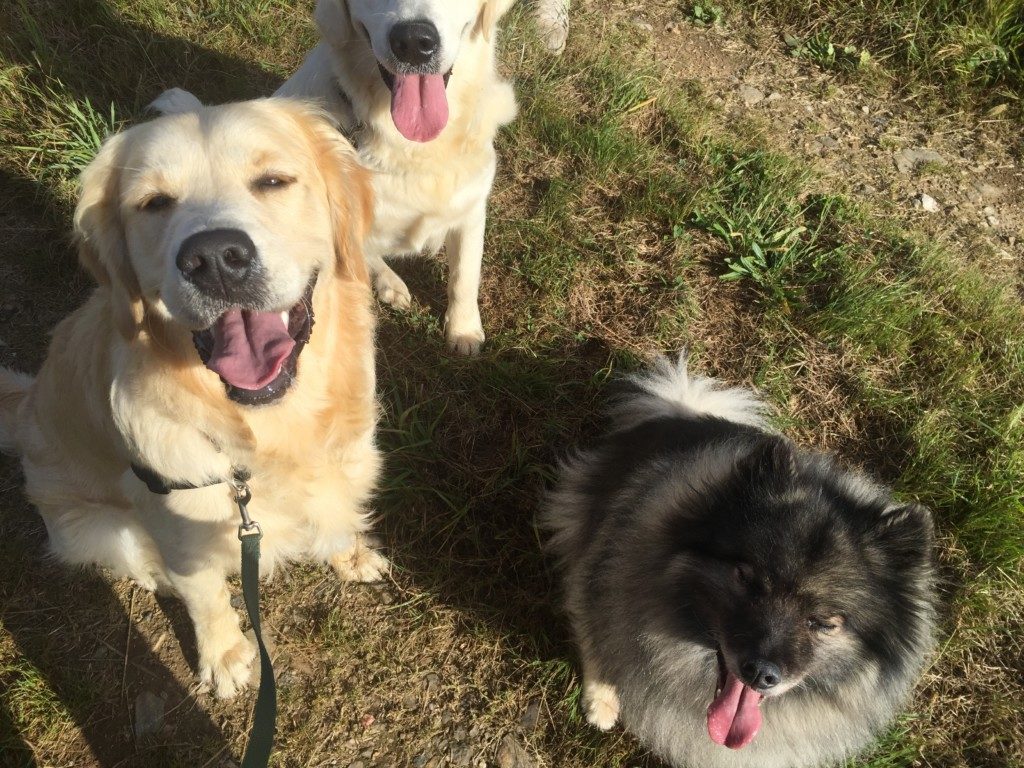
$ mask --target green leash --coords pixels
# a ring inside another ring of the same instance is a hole
[[[256,637],[260,658],[260,680],[248,745],[242,759],[241,768],[264,768],[268,765],[274,739],[276,715],[276,686],[270,657],[262,637],[259,610],[259,570],[261,530],[258,524],[249,517],[247,505],[251,499],[251,492],[243,475],[237,473],[231,483],[235,493],[235,499],[242,521],[238,529],[238,536],[241,543],[241,577],[243,596],[248,616]]]
[[[241,543],[241,576],[243,596],[248,616],[256,637],[260,658],[260,680],[249,741],[242,759],[241,768],[267,768],[273,745],[276,717],[276,686],[270,657],[262,637],[259,613],[259,570],[261,530],[257,522],[250,518],[247,507],[252,495],[247,483],[249,476],[247,470],[235,470],[229,482],[234,491],[234,498],[242,521],[238,529],[238,536]],[[145,465],[132,463],[130,469],[147,487],[153,494],[166,495],[174,491],[207,487],[225,482],[218,480],[199,486],[188,483],[170,482]]]

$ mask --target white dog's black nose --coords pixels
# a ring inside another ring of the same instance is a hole
[[[394,25],[389,34],[389,42],[393,53],[398,61],[408,65],[417,66],[425,64],[433,57],[440,47],[440,37],[437,29],[432,22],[422,21],[414,21],[400,22]]]
[[[246,284],[256,259],[256,248],[251,239],[245,232],[235,229],[213,229],[193,234],[183,242],[176,258],[176,265],[186,280],[194,285],[204,294],[235,301],[253,298]]]
[[[764,659],[754,659],[742,664],[740,670],[742,676],[748,685],[758,691],[764,691],[774,687],[782,681],[782,674],[780,668],[772,662]]]

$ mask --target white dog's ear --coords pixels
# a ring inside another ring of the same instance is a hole
[[[138,281],[129,260],[119,208],[119,159],[123,152],[125,140],[123,134],[118,134],[106,141],[95,158],[82,173],[80,179],[80,196],[74,215],[74,226],[80,262],[99,284],[110,291],[110,304],[115,327],[127,341],[135,338],[143,321],[144,309]]]
[[[510,9],[515,0],[486,0],[481,9],[475,26],[473,32],[478,35],[482,34],[485,40],[490,41],[496,30],[498,22],[503,15]]]
[[[162,115],[171,115],[197,111],[203,108],[202,102],[193,94],[183,89],[177,88],[172,88],[165,91],[146,107],[147,111],[152,111]]]
[[[350,43],[355,31],[347,5],[344,0],[318,0],[313,16],[316,25],[323,41],[334,47],[343,47]]]

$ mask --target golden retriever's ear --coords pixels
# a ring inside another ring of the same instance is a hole
[[[498,21],[511,7],[515,0],[485,0],[479,14],[473,31],[474,35],[483,35],[484,39],[490,41],[497,28]]]
[[[112,315],[116,328],[126,340],[134,339],[143,321],[144,309],[138,282],[129,260],[118,202],[118,159],[123,151],[124,135],[116,135],[104,143],[96,157],[81,174],[79,201],[74,214],[74,226],[80,262],[100,285],[109,289]]]
[[[373,200],[370,173],[359,164],[355,150],[339,131],[322,116],[308,116],[313,125],[318,165],[325,182],[333,232],[337,271],[340,279],[369,283],[369,277],[363,250],[364,242],[372,224],[373,212]]]

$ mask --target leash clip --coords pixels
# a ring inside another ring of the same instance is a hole
[[[234,500],[238,508],[241,520],[238,530],[238,537],[240,541],[247,536],[255,535],[262,538],[262,532],[258,522],[251,519],[247,506],[252,497],[251,491],[244,478],[236,477],[231,479],[230,483],[234,491]]]

